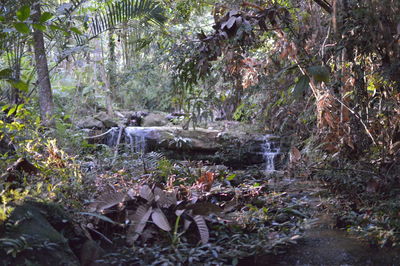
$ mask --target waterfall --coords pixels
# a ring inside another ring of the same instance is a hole
[[[119,128],[117,127],[113,127],[109,133],[108,133],[106,141],[106,144],[111,147],[116,145],[119,131]]]
[[[149,135],[149,134],[153,133],[153,129],[140,127],[126,127],[123,132],[123,136],[121,142],[128,144],[131,152],[134,153],[146,153],[147,146],[146,139]],[[110,132],[107,138],[106,142],[108,146],[115,146],[117,143],[118,136],[120,128],[114,127]]]
[[[146,151],[146,138],[148,134],[153,130],[149,129],[138,127],[127,127],[124,132],[129,141],[129,145],[132,153],[145,153]]]
[[[276,170],[275,164],[275,160],[277,156],[281,153],[280,148],[280,144],[278,140],[277,142],[277,137],[269,134],[264,136],[264,142],[262,146],[263,152],[263,156],[265,163],[265,170],[268,172],[272,172]]]

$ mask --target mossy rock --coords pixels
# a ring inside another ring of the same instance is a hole
[[[67,228],[68,218],[58,205],[33,202],[29,201],[15,207],[9,218],[5,223],[5,231],[1,241],[0,258],[4,265],[80,265],[79,261],[69,246],[68,241],[50,222],[50,219],[54,225],[61,228],[63,223],[65,228]],[[15,251],[8,254],[5,253],[13,247]],[[17,244],[11,245],[8,239]]]

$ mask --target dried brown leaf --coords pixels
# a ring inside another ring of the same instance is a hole
[[[152,207],[147,205],[140,205],[134,214],[128,217],[132,222],[132,223],[129,227],[127,234],[127,241],[129,244],[133,244],[133,242],[137,240],[137,239],[143,231],[146,225],[146,224],[149,219],[152,212]]]
[[[209,238],[209,231],[204,218],[200,215],[195,215],[193,218],[198,228],[202,243],[205,244],[208,242]]]
[[[299,150],[295,147],[293,146],[290,151],[290,159],[291,163],[295,163],[299,161],[301,158],[301,154]]]
[[[173,192],[168,192],[161,189],[157,187],[154,188],[154,193],[155,201],[157,202],[158,206],[164,208],[168,208],[173,205],[177,205],[177,203],[176,194]]]
[[[120,192],[112,192],[114,193],[109,193],[101,195],[96,201],[91,204],[92,209],[93,207],[98,211],[102,211],[109,208],[114,206],[124,201],[126,196],[126,193]]]
[[[152,213],[152,219],[155,224],[161,229],[165,231],[171,231],[171,227],[166,217],[163,212],[159,208],[155,208]]]
[[[141,197],[145,199],[149,202],[153,201],[154,199],[154,195],[151,189],[148,185],[142,185],[139,191],[140,198]]]

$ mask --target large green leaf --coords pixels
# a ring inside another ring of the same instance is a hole
[[[9,81],[9,82],[13,87],[18,89],[24,92],[28,92],[29,86],[27,83],[20,80],[21,81]]]
[[[12,72],[13,71],[9,68],[5,68],[7,69],[2,69],[0,72],[0,79],[7,79],[11,78]]]
[[[330,75],[329,70],[327,67],[323,66],[312,66],[307,69],[316,82],[329,82],[329,77]]]
[[[24,34],[28,34],[30,31],[30,29],[28,25],[24,23],[20,22],[15,22],[17,23],[13,23],[15,29],[19,32]]]
[[[47,21],[53,17],[53,14],[49,12],[44,12],[39,19],[39,22],[42,23],[46,22]]]
[[[293,90],[293,91],[292,95],[297,99],[301,98],[304,92],[308,89],[309,85],[309,80],[308,76],[304,75],[300,77],[295,86]]]
[[[32,24],[33,28],[41,31],[45,31],[46,30],[46,26],[45,26],[41,24]]]
[[[26,5],[22,7],[16,12],[16,15],[18,19],[18,20],[22,22],[29,18],[30,14],[30,10],[31,11],[29,6],[27,5]]]
[[[79,29],[75,27],[71,27],[70,30],[75,33],[79,35],[82,35],[83,34]]]

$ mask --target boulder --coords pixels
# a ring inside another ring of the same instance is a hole
[[[155,113],[151,113],[146,116],[143,117],[142,122],[142,126],[147,127],[154,127],[163,126],[167,125],[169,121],[168,122],[167,116],[165,113],[159,112],[153,112]]]
[[[17,205],[6,222],[10,226],[6,227],[1,243],[2,247],[0,250],[0,260],[6,265],[63,265],[70,266],[80,265],[78,259],[70,247],[68,239],[65,238],[68,226],[72,227],[67,217],[58,205],[40,203],[36,202],[24,202],[23,204]],[[58,231],[63,230],[63,235]],[[3,241],[8,238],[11,241]],[[14,242],[15,245],[9,244]]]
[[[118,124],[114,118],[105,112],[99,112],[94,118],[97,120],[101,121],[105,128],[109,128],[118,126]]]
[[[90,117],[86,117],[81,120],[77,121],[76,124],[77,127],[80,128],[85,129],[83,128],[92,129],[100,129],[104,128],[104,124],[101,121],[89,116]]]

